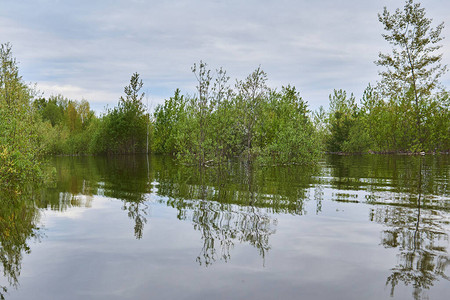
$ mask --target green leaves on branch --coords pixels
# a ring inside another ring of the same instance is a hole
[[[40,150],[38,142],[37,128],[37,124],[34,111],[31,104],[34,93],[33,89],[26,85],[19,74],[17,64],[15,59],[12,55],[11,45],[7,44],[2,44],[0,48],[0,188],[14,189],[27,180],[40,178],[40,171],[38,158]]]
[[[393,14],[385,8],[378,18],[385,30],[383,37],[392,47],[391,53],[380,53],[376,64],[385,68],[380,73],[381,79],[376,89],[369,86],[362,97],[360,108],[356,105],[353,97],[347,98],[345,92],[337,91],[330,98],[330,111],[328,116],[327,149],[333,152],[366,152],[370,150],[388,152],[449,151],[450,114],[448,104],[448,93],[440,86],[439,79],[447,70],[447,66],[441,64],[442,54],[437,52],[441,47],[443,23],[433,28],[431,19],[425,17],[425,9],[412,0],[407,0],[403,9],[397,9]]]
[[[434,53],[442,47],[438,43],[443,39],[440,35],[444,26],[443,22],[434,28],[431,27],[432,19],[426,18],[425,13],[425,9],[421,7],[420,3],[416,3],[412,0],[407,0],[403,10],[397,9],[394,13],[390,13],[385,6],[382,14],[378,14],[378,19],[384,26],[386,33],[382,36],[393,46],[392,53],[379,53],[379,59],[375,63],[380,66],[386,67],[386,70],[380,72],[382,79],[380,86],[384,96],[394,96],[403,95],[411,91],[419,98],[429,95],[439,84],[439,78],[447,71],[447,66],[441,64],[442,54]]]
[[[145,108],[142,102],[145,93],[139,91],[143,88],[143,83],[138,73],[134,73],[130,80],[130,84],[124,88],[125,97],[121,97],[118,106],[110,109],[103,118],[95,136],[93,143],[94,152],[101,153],[119,154],[140,153],[146,152],[146,137],[148,120],[148,116],[145,112]]]
[[[379,84],[379,89],[384,97],[392,99],[402,99],[399,101],[408,101],[412,103],[412,109],[414,113],[415,127],[415,144],[411,146],[419,151],[426,149],[427,132],[425,128],[427,120],[425,115],[427,109],[433,101],[433,92],[439,85],[439,79],[447,70],[447,66],[441,64],[442,53],[436,53],[442,46],[438,43],[443,39],[440,35],[444,26],[443,22],[434,28],[430,25],[433,21],[425,16],[425,9],[421,7],[420,3],[416,3],[412,0],[407,0],[403,10],[397,9],[394,13],[390,13],[385,6],[382,14],[378,15],[379,21],[384,25],[385,33],[383,37],[393,46],[391,54],[379,53],[379,59],[374,63],[387,69],[380,72],[382,79]]]
[[[222,68],[213,73],[204,62],[199,64],[195,64],[192,70],[197,80],[197,96],[185,98],[179,96],[179,91],[175,91],[175,96],[165,101],[164,105],[158,106],[155,113],[155,148],[158,152],[175,154],[184,163],[201,165],[220,164],[232,158],[239,157],[245,160],[255,159],[264,164],[314,163],[320,150],[313,125],[309,118],[306,104],[293,86],[283,87],[280,93],[267,87],[267,74],[259,67],[244,80],[236,82],[234,91],[228,83],[230,78]]]

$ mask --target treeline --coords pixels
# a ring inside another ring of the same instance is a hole
[[[202,62],[192,68],[197,79],[197,96],[183,96],[178,88],[174,95],[157,106],[153,114],[148,113],[143,102],[144,93],[139,92],[143,84],[137,73],[133,74],[129,86],[125,87],[126,96],[120,99],[117,107],[108,110],[98,118],[89,108],[89,103],[83,99],[80,103],[60,96],[34,100],[33,106],[45,125],[42,134],[44,152],[54,154],[99,154],[154,153],[174,155],[184,163],[205,165],[222,163],[230,159],[237,158],[270,164],[313,163],[321,152],[367,153],[371,152],[388,153],[448,152],[450,148],[450,93],[443,89],[422,97],[418,107],[410,94],[386,98],[380,90],[369,85],[358,102],[354,95],[342,90],[335,90],[329,97],[329,111],[320,108],[312,113],[294,86],[289,85],[278,90],[267,87],[267,75],[259,67],[245,79],[237,82],[231,88],[230,79],[222,69],[216,70],[213,77],[206,64]]]
[[[142,100],[143,94],[139,95],[139,91],[143,84],[136,72],[131,78],[130,85],[125,88],[125,97],[121,97],[116,107],[109,109],[101,116],[97,117],[91,109],[88,101],[84,100],[78,101],[65,98],[61,95],[35,99],[32,103],[32,112],[36,114],[40,123],[41,133],[40,147],[43,153],[72,155],[81,154],[124,154],[148,152],[146,146],[146,136],[149,123],[149,117],[145,110]]]
[[[192,68],[197,80],[197,96],[191,97],[182,96],[179,90],[175,90],[175,95],[156,108],[153,120],[153,151],[157,153],[170,153],[187,163],[204,165],[214,163],[220,163],[235,157],[247,160],[258,160],[264,163],[309,163],[314,161],[320,151],[320,145],[306,103],[295,88],[290,86],[282,87],[280,91],[269,89],[266,84],[268,76],[259,67],[244,80],[236,82],[233,89],[229,84],[229,78],[223,69],[216,70],[214,77],[205,63],[201,62]]]
[[[44,153],[55,154],[126,154],[150,152],[177,156],[183,163],[204,165],[219,164],[234,158],[249,160],[257,160],[264,163],[313,163],[320,152],[321,146],[306,104],[294,86],[282,87],[280,91],[269,89],[266,84],[267,76],[265,72],[258,68],[244,80],[237,82],[233,89],[229,84],[229,78],[222,69],[217,70],[215,77],[204,62],[194,66],[193,71],[198,81],[196,96],[181,95],[181,91],[177,89],[175,95],[156,107],[154,114],[148,114],[143,103],[144,94],[141,90],[143,84],[137,73],[133,74],[129,84],[125,89],[125,97],[121,97],[117,107],[108,110],[99,118],[91,111],[86,100],[80,102],[67,99],[62,96],[53,96],[48,99],[40,98],[33,101],[32,107],[42,123],[41,146]]]
[[[259,68],[245,80],[237,83],[235,92],[228,85],[229,79],[224,71],[219,69],[217,78],[212,78],[204,63],[200,63],[197,73],[199,95],[192,97],[181,95],[180,89],[175,91],[175,95],[156,108],[153,115],[148,114],[142,102],[144,95],[140,90],[143,84],[137,73],[133,74],[130,85],[124,88],[126,96],[120,99],[117,107],[108,110],[100,117],[95,116],[85,99],[80,102],[67,99],[62,96],[53,96],[48,99],[38,98],[32,102],[32,110],[37,115],[42,128],[40,138],[42,152],[52,154],[125,154],[150,152],[175,155],[184,162],[190,164],[217,164],[236,157],[251,160],[257,158],[262,161],[273,161],[279,163],[309,163],[321,152],[313,125],[308,115],[307,105],[293,86],[282,87],[281,91],[270,90],[266,85],[267,75]]]
[[[404,152],[447,152],[450,148],[450,95],[448,91],[442,90],[423,100],[419,112],[421,122],[418,128],[414,102],[406,97],[397,97],[387,100],[369,84],[359,102],[353,95],[341,90],[335,90],[329,97],[329,110],[320,109],[311,113],[296,88],[289,85],[278,90],[269,89],[266,85],[267,76],[259,67],[244,80],[237,82],[233,90],[228,84],[228,78],[223,70],[217,70],[217,78],[199,78],[198,92],[202,92],[202,97],[182,95],[179,89],[162,104],[157,106],[153,114],[148,114],[142,101],[144,96],[134,83],[130,83],[134,88],[126,87],[131,93],[119,101],[118,106],[108,110],[100,117],[96,116],[86,100],[78,101],[67,99],[60,95],[47,98],[39,98],[33,101],[33,108],[42,121],[40,133],[43,152],[50,154],[109,154],[151,153],[170,154],[189,164],[216,164],[235,158],[278,164],[311,162],[322,152],[366,153],[371,152],[393,153]],[[211,74],[201,62],[199,71]],[[131,82],[140,82],[138,74],[133,74]]]
[[[385,98],[369,84],[358,104],[353,95],[341,90],[335,90],[330,97],[330,106],[329,111],[319,110],[315,116],[320,122],[324,138],[324,145],[326,150],[332,152],[361,153],[374,152],[389,153],[448,152],[450,148],[450,95],[448,91],[441,90],[434,94],[422,98],[417,108],[408,94],[399,97]]]
[[[26,177],[35,169],[36,158],[43,154],[110,154],[155,153],[175,155],[180,161],[189,164],[209,165],[222,163],[232,159],[255,160],[264,164],[313,163],[320,153],[325,151],[357,153],[376,152],[389,152],[448,151],[450,147],[450,102],[449,92],[441,89],[422,98],[417,107],[412,94],[408,93],[387,97],[378,89],[368,85],[359,104],[353,95],[341,90],[335,90],[329,97],[330,103],[328,112],[322,108],[312,113],[294,86],[287,85],[278,90],[267,87],[267,74],[259,67],[243,80],[230,84],[230,78],[222,68],[212,72],[205,63],[195,64],[192,70],[197,80],[197,93],[193,96],[182,95],[179,89],[150,115],[144,103],[143,83],[137,73],[133,74],[116,106],[97,116],[90,108],[89,101],[68,99],[60,95],[47,98],[37,97],[32,86],[25,84],[20,76],[9,45],[5,44],[1,48],[2,65],[0,94],[1,126],[0,144],[1,174],[9,174],[10,180],[20,175]]]

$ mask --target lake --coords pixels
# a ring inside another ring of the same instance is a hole
[[[163,156],[79,157],[58,157],[50,159],[49,166],[56,168],[55,181],[43,189],[24,188],[22,194],[10,199],[5,195],[0,195],[1,267],[0,293],[4,299],[420,299],[446,299],[450,293],[450,262],[449,247],[450,225],[450,155],[407,156],[397,155],[336,156],[330,155],[324,157],[317,166],[259,167],[233,162],[219,168],[200,169],[178,165],[172,158]]]

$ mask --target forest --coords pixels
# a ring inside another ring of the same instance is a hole
[[[439,52],[443,23],[433,28],[420,4],[407,0],[404,9],[390,13],[386,8],[377,16],[385,29],[384,39],[392,46],[392,53],[380,53],[376,63],[380,68],[379,81],[368,85],[361,99],[356,99],[351,92],[340,89],[333,90],[329,97],[329,108],[312,111],[297,89],[289,84],[276,88],[268,87],[268,76],[259,66],[243,80],[232,81],[223,68],[211,70],[203,60],[193,65],[192,72],[196,80],[196,94],[188,96],[178,89],[151,113],[144,103],[143,82],[139,73],[134,73],[115,107],[107,109],[100,115],[93,113],[87,100],[68,99],[61,94],[43,98],[33,85],[25,83],[19,72],[18,64],[9,43],[1,44],[0,53],[0,182],[3,187],[41,176],[40,159],[46,155],[107,155],[149,153],[174,155],[180,163],[203,166],[219,165],[235,158],[264,165],[314,164],[322,153],[426,153],[446,152],[450,151],[450,91],[440,83],[440,78],[447,70],[447,66],[441,64],[442,56]]]

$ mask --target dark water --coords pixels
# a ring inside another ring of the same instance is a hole
[[[115,158],[55,158],[51,162],[57,169],[57,182],[44,190],[26,189],[18,196],[0,195],[1,264],[3,275],[0,279],[1,293],[5,299],[430,299],[448,299],[450,292],[450,263],[449,246],[450,224],[450,156],[331,156],[325,157],[318,167],[283,167],[259,168],[233,163],[220,170],[212,169],[201,170],[179,166],[170,157],[124,157]]]

